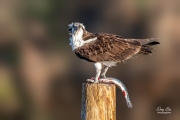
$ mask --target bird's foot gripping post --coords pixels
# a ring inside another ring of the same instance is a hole
[[[101,83],[114,84],[119,88],[120,88],[126,100],[126,101],[128,108],[132,108],[133,106],[130,100],[128,92],[124,84],[119,80],[115,78],[107,77],[109,78],[99,78],[99,82]],[[94,78],[90,78],[92,79],[87,79],[87,82],[94,83]]]

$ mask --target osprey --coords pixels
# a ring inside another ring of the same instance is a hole
[[[145,39],[127,39],[123,38],[120,36],[112,34],[102,33],[91,33],[87,31],[86,32],[85,26],[81,23],[76,22],[74,23],[69,24],[70,44],[72,48],[72,49],[75,53],[80,59],[83,59],[89,62],[93,62],[95,66],[96,70],[96,75],[94,81],[94,83],[98,83],[98,79],[101,77],[102,78],[106,78],[106,76],[105,75],[109,67],[115,66],[119,62],[124,61],[132,57],[133,55],[138,54],[148,55],[153,53],[153,49],[151,46],[158,44],[161,44],[155,38]],[[101,72],[102,68],[103,70],[101,74]]]

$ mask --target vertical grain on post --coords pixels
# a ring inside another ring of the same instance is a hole
[[[82,101],[81,116],[81,120],[116,120],[116,88],[114,84],[103,84],[101,83],[99,84],[83,83],[82,88]]]

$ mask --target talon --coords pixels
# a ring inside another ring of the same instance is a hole
[[[87,82],[94,83],[98,83],[102,82],[101,79],[102,78],[98,78],[97,82],[94,77],[91,78],[86,80]]]
[[[90,83],[94,83],[94,80],[90,79],[85,80]]]
[[[95,78],[93,76],[91,79],[95,80]]]

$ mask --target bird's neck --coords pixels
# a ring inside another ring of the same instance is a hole
[[[83,30],[80,30],[70,36],[70,44],[71,46],[73,51],[77,48],[82,46],[84,44],[83,35]]]
[[[73,51],[77,48],[82,46],[84,44],[84,40],[83,42],[82,37],[80,39],[78,36],[72,35],[70,38],[70,44],[72,48]]]

